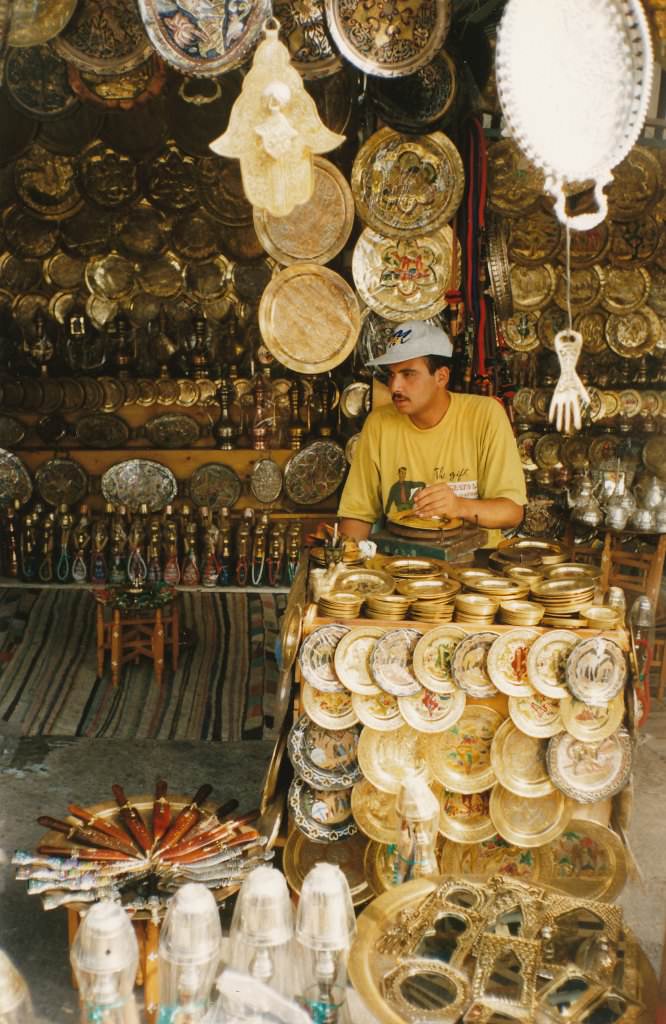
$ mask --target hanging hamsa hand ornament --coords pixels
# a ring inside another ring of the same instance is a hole
[[[209,146],[219,156],[239,158],[243,187],[247,198],[253,206],[279,217],[288,215],[296,205],[304,203],[311,197],[314,187],[314,155],[330,151],[342,143],[346,137],[329,130],[320,120],[314,101],[305,91],[301,77],[291,65],[289,51],[278,39],[279,22],[272,17],[264,23],[265,39],[258,45],[251,70],[246,75],[241,94],[233,106],[227,130]]]
[[[560,221],[578,230],[589,230],[605,219],[608,200],[602,189],[612,180],[612,169],[621,162],[638,139],[647,113],[652,82],[653,56],[648,22],[640,0],[550,0],[547,4],[534,0],[508,0],[497,35],[496,66],[498,93],[509,132],[528,159],[546,174],[545,188],[556,200],[555,211]],[[566,209],[566,193],[579,190],[593,184],[597,210],[571,217]]]

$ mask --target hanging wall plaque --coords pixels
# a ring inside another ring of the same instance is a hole
[[[10,451],[0,449],[0,505],[8,505],[17,499],[22,505],[29,500],[33,490],[32,480],[22,461]]]
[[[78,104],[77,98],[70,88],[67,73],[67,65],[53,51],[49,45],[11,48],[8,52],[5,64],[5,84],[12,101],[23,112],[40,120],[59,117],[73,110]]]
[[[151,56],[151,45],[146,35],[137,10],[135,0],[79,0],[74,14],[63,31],[58,35],[53,44],[57,53],[82,71],[110,75],[122,74],[137,67]]]
[[[368,89],[374,105],[381,114],[383,120],[396,130],[421,133],[451,113],[458,94],[456,69],[453,60],[445,50],[441,50],[430,62],[413,74],[394,78],[381,78],[373,76],[368,77]]]
[[[72,17],[77,5],[77,0],[13,0],[11,6],[11,17],[8,41],[12,47],[31,47],[46,43],[62,32]]]
[[[447,304],[446,292],[451,286],[452,262],[452,231],[448,225],[433,234],[403,238],[391,238],[367,228],[362,233],[354,249],[352,267],[354,282],[363,301],[378,314],[392,321],[401,321],[409,318],[426,319],[439,313]]]

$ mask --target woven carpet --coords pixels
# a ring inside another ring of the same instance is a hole
[[[123,665],[120,686],[111,686],[108,657],[104,677],[96,677],[95,600],[88,591],[41,591],[30,609],[23,636],[0,676],[0,720],[18,725],[24,735],[82,736],[130,739],[213,740],[261,739],[269,732],[278,673],[274,653],[279,618],[287,596],[267,593],[227,594],[180,593],[181,626],[190,632],[193,643],[181,649],[178,670],[173,673],[168,655],[162,688],[155,684],[151,659]],[[2,604],[0,600],[0,633],[2,624]]]

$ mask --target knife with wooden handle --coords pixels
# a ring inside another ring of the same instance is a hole
[[[240,817],[221,822],[215,827],[194,836],[188,836],[184,841],[171,847],[164,852],[164,859],[170,860],[186,853],[202,848],[211,842],[220,840],[226,837],[231,838],[242,825],[246,825],[259,817],[259,810],[254,810]]]
[[[122,844],[115,839],[89,826],[75,826],[70,823],[47,816],[41,816],[36,820],[42,827],[62,833],[70,840],[74,840],[94,847],[99,847],[123,854],[124,858],[137,856],[137,852],[126,839]]]
[[[118,784],[113,784],[111,789],[120,809],[120,816],[133,839],[137,842],[143,852],[149,852],[153,845],[153,839],[140,813],[127,799],[123,787]]]
[[[206,784],[199,788],[190,803],[181,810],[162,839],[157,845],[157,850],[161,852],[177,844],[201,818],[202,814],[201,806],[212,792],[213,786]]]
[[[156,783],[154,798],[152,820],[152,828],[155,843],[158,843],[168,830],[172,819],[172,814],[171,807],[166,795],[168,787],[166,780],[162,779],[158,779]]]
[[[88,826],[96,829],[121,843],[127,844],[128,836],[125,830],[101,817],[75,804],[68,804],[68,810],[73,816],[78,818]]]

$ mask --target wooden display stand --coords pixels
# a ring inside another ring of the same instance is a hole
[[[101,602],[97,604],[96,624],[97,646],[97,670],[99,678],[104,674],[105,652],[111,651],[111,680],[114,687],[119,685],[122,665],[131,660],[137,662],[141,655],[152,658],[157,685],[162,685],[164,671],[165,649],[169,648],[171,652],[172,667],[175,672],[178,666],[179,638],[179,612],[177,599],[163,607],[139,612],[126,613],[113,607],[110,621],[106,621],[104,612],[105,607]]]

